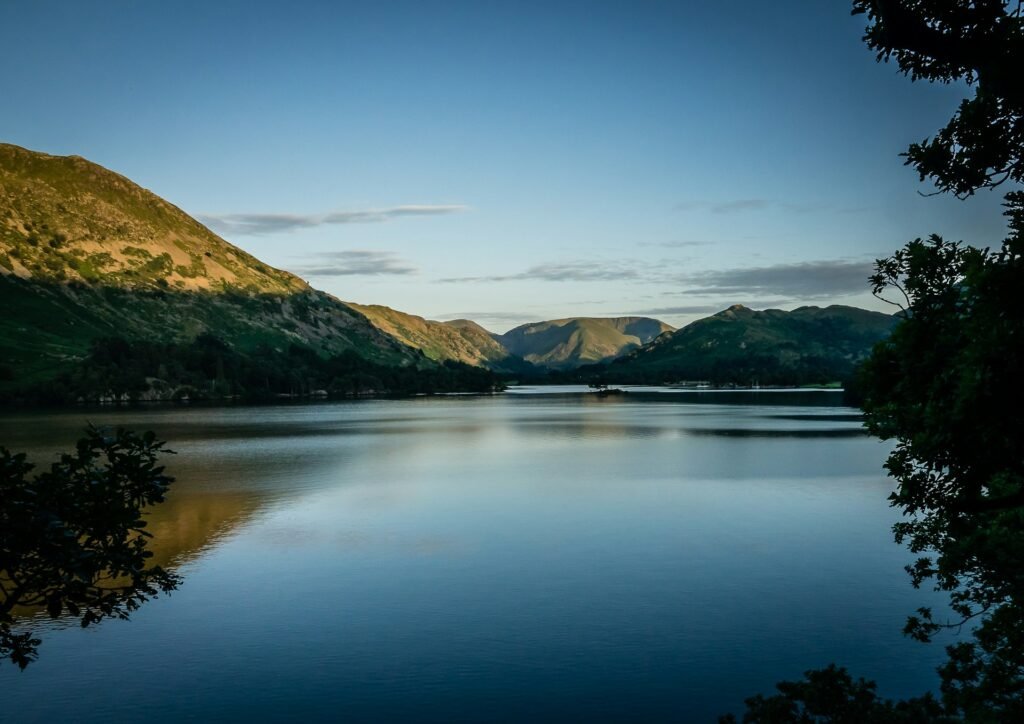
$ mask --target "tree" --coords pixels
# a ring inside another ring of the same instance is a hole
[[[906,517],[895,528],[896,537],[921,557],[908,570],[916,587],[928,581],[949,594],[956,621],[939,622],[927,608],[909,619],[906,633],[926,641],[940,630],[973,621],[973,640],[948,647],[949,660],[941,669],[943,698],[949,710],[971,719],[1004,720],[1024,716],[1024,417],[1024,294],[1024,194],[1014,190],[1005,195],[1010,232],[998,253],[947,241],[939,236],[915,240],[889,258],[880,260],[871,280],[875,294],[904,308],[904,317],[889,339],[878,345],[864,369],[861,382],[867,426],[876,436],[897,441],[885,467],[899,485],[890,500]],[[881,59],[893,58],[913,78],[944,82],[965,81],[975,90],[935,138],[911,145],[905,156],[923,178],[931,178],[938,189],[962,196],[1024,178],[1024,82],[1024,24],[1020,4],[989,0],[855,0],[853,11],[867,13],[870,23],[865,38]]]
[[[940,192],[948,191],[965,198],[979,189],[1024,180],[1024,166],[1021,159],[1024,146],[1024,84],[1021,80],[1021,70],[1024,66],[1024,29],[1020,1],[996,0],[853,0],[854,14],[867,14],[869,24],[864,39],[880,60],[895,59],[901,71],[915,80],[922,79],[944,83],[965,82],[975,90],[973,96],[964,100],[950,122],[932,138],[911,145],[905,155],[907,164],[916,167],[922,181],[931,178]]]
[[[915,241],[880,264],[872,280],[876,293],[897,292],[907,306],[907,315],[888,340],[878,345],[861,373],[867,428],[878,436],[897,441],[885,467],[899,485],[889,500],[906,515],[895,527],[896,538],[921,557],[908,570],[916,587],[930,581],[949,594],[956,621],[940,623],[927,608],[909,619],[906,633],[925,642],[937,632],[975,619],[974,642],[949,647],[950,661],[941,669],[943,693],[948,706],[967,715],[994,711],[1024,717],[1024,417],[1024,295],[1020,292],[1024,277],[1024,195],[1008,194],[1013,231],[997,254],[948,242],[937,236]]]
[[[874,294],[902,308],[902,319],[888,339],[878,344],[862,370],[858,385],[869,431],[896,444],[885,466],[898,485],[889,501],[906,516],[893,531],[920,558],[908,569],[915,587],[930,583],[949,594],[955,620],[943,622],[925,607],[909,618],[905,633],[926,642],[942,629],[971,626],[971,640],[947,647],[948,660],[940,669],[944,713],[972,721],[1024,721],[1024,323],[1024,193],[1016,189],[1005,194],[1010,233],[997,252],[948,241],[937,235],[912,241],[890,257],[878,261],[871,281]],[[1024,181],[1024,21],[1020,3],[1001,0],[854,0],[854,14],[867,14],[866,42],[882,61],[893,59],[910,78],[946,83],[965,82],[974,92],[934,137],[909,146],[905,160],[940,191],[966,197],[979,190]],[[830,669],[808,673],[805,681],[779,684],[779,696],[750,699],[744,721],[848,721],[845,711],[813,712],[812,701],[846,704],[874,694]],[[928,721],[935,716],[921,709],[913,721]]]
[[[121,430],[109,437],[90,427],[73,454],[65,454],[46,471],[30,478],[33,467],[24,456],[0,447],[0,655],[24,669],[36,656],[40,640],[18,626],[16,615],[19,610],[43,607],[53,619],[66,613],[79,619],[83,628],[108,617],[125,619],[145,601],[179,586],[179,576],[147,563],[152,555],[147,546],[150,538],[142,512],[145,507],[162,502],[172,480],[158,464],[158,456],[166,450],[150,431],[140,436]]]
[[[742,720],[746,724],[783,724],[794,722],[801,724],[812,724],[825,721],[846,724],[910,724],[948,722],[954,721],[943,716],[942,707],[931,695],[905,701],[895,702],[879,698],[875,692],[876,684],[861,678],[855,681],[844,668],[831,665],[824,669],[807,671],[804,680],[796,682],[780,682],[776,687],[780,693],[768,697],[758,695],[745,700],[747,708]],[[732,715],[726,715],[719,718],[720,724],[735,724],[736,718]]]

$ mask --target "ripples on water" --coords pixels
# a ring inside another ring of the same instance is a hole
[[[463,720],[666,719],[708,721],[777,681],[835,660],[879,682],[885,696],[916,694],[931,686],[943,650],[907,641],[899,633],[907,612],[935,601],[910,587],[902,568],[908,555],[892,542],[889,485],[880,467],[889,448],[864,434],[857,411],[842,407],[836,392],[631,392],[602,398],[572,390],[523,390],[497,397],[458,397],[265,407],[136,409],[0,415],[0,442],[42,461],[70,445],[86,422],[155,430],[179,454],[166,460],[177,481],[167,502],[151,512],[157,559],[186,573],[183,589],[138,611],[131,622],[107,622],[89,631],[46,621],[40,660],[23,673],[0,667],[7,707],[23,721],[181,720]]]

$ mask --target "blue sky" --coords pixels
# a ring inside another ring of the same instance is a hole
[[[934,133],[954,111],[964,88],[910,83],[890,65],[880,65],[862,44],[863,18],[851,16],[846,2],[485,2],[50,2],[0,4],[5,70],[0,76],[0,140],[55,154],[79,154],[125,175],[201,219],[229,241],[345,300],[386,305],[437,320],[468,316],[499,332],[522,322],[568,316],[652,315],[678,325],[738,302],[759,308],[838,303],[885,309],[866,292],[871,260],[933,231],[981,245],[998,243],[1004,230],[997,194],[983,193],[967,202],[918,194],[929,189],[897,156],[908,143]]]

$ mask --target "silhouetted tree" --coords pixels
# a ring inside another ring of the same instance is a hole
[[[974,89],[973,96],[964,100],[952,118],[934,137],[911,145],[905,155],[908,164],[915,166],[922,180],[931,179],[940,191],[950,191],[961,197],[972,195],[976,190],[1024,180],[1024,166],[1021,159],[1024,146],[1024,83],[1020,77],[1024,63],[1024,26],[1021,14],[1021,3],[1004,0],[853,0],[854,14],[866,14],[870,22],[864,39],[880,60],[894,59],[902,71],[914,80],[922,79],[944,83],[965,82]]]
[[[940,621],[925,607],[907,621],[906,633],[925,642],[942,629],[972,622],[972,640],[947,647],[949,659],[940,669],[944,715],[985,722],[1024,721],[1024,414],[1024,193],[1015,190],[1005,194],[1010,233],[998,252],[973,248],[935,236],[916,240],[878,264],[871,280],[874,294],[903,308],[903,319],[864,365],[859,382],[868,429],[897,443],[885,466],[898,485],[890,500],[907,518],[895,526],[896,539],[921,556],[908,570],[916,587],[928,582],[949,593],[957,620]],[[937,136],[909,146],[905,160],[939,189],[965,198],[980,189],[1024,181],[1024,23],[1020,3],[997,0],[854,0],[854,13],[866,13],[869,21],[864,41],[884,60],[894,59],[913,80],[967,83],[974,91]],[[874,698],[870,682],[857,683],[831,669],[807,673],[805,681],[779,684],[780,696],[747,700],[746,722],[865,721],[933,721],[939,716],[924,699],[925,709],[909,708],[915,701],[897,703],[917,718],[904,719],[874,705],[857,713],[857,702]],[[840,702],[840,708],[816,707],[822,701]]]
[[[927,608],[908,620],[907,634],[927,641],[939,630],[975,619],[974,640],[948,647],[950,659],[940,670],[946,706],[972,719],[1024,720],[1024,416],[1024,293],[1024,194],[1014,190],[1005,195],[1010,231],[999,252],[977,249],[936,236],[915,240],[888,259],[879,260],[872,282],[874,293],[906,308],[905,317],[888,340],[880,344],[864,369],[862,385],[868,429],[897,443],[885,466],[899,485],[891,500],[908,518],[895,526],[896,537],[922,556],[908,569],[915,587],[928,581],[949,594],[958,621],[938,621]],[[856,0],[854,12],[866,12],[871,22],[865,40],[883,59],[893,58],[913,79],[968,83],[975,91],[937,136],[909,148],[906,161],[942,190],[962,196],[1024,178],[1024,20],[1019,2],[950,0]]]
[[[862,385],[868,429],[880,437],[897,441],[885,467],[899,485],[890,500],[908,516],[894,528],[898,539],[922,556],[909,569],[915,587],[929,581],[950,594],[957,621],[940,622],[925,608],[909,620],[906,633],[926,642],[938,631],[976,618],[975,641],[949,648],[950,660],[941,670],[945,700],[958,710],[1012,712],[1024,719],[1024,415],[1024,294],[1024,237],[1024,197],[1009,194],[1013,232],[997,254],[934,238],[916,241],[880,264],[872,282],[877,293],[895,292],[907,306],[907,317],[876,350],[863,371]]]
[[[90,427],[73,454],[65,454],[46,471],[34,476],[25,456],[0,447],[0,655],[24,669],[36,657],[39,640],[16,624],[16,609],[44,608],[53,619],[65,613],[78,618],[84,627],[108,617],[125,618],[141,604],[161,592],[169,592],[179,584],[179,577],[149,563],[148,534],[141,512],[147,506],[162,502],[171,480],[158,463],[158,455],[166,451],[150,432],[140,436],[121,430],[109,437]]]
[[[845,669],[831,665],[824,669],[807,671],[803,681],[777,683],[778,694],[766,697],[758,695],[745,700],[746,708],[742,721],[746,724],[773,724],[831,722],[838,724],[916,724],[948,722],[956,721],[943,715],[942,707],[932,696],[926,695],[920,698],[896,702],[879,698],[875,692],[875,683],[862,679],[854,680]],[[733,724],[737,720],[732,714],[719,718],[720,724]]]

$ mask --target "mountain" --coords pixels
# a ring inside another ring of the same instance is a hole
[[[898,317],[846,306],[802,307],[789,312],[775,309],[755,311],[740,305],[734,306],[665,335],[606,366],[588,368],[580,371],[591,376],[606,376],[609,381],[618,383],[706,381],[718,384],[803,384],[835,382],[849,377],[857,362],[866,357],[875,343],[888,335]]]
[[[647,343],[673,328],[660,321],[643,317],[591,318],[580,317],[532,323],[517,327],[504,334],[493,336],[510,352],[534,364],[556,369],[568,369],[588,364],[611,360]]]
[[[456,320],[448,322],[434,321],[379,305],[362,305],[349,302],[349,306],[360,312],[378,329],[408,346],[420,350],[430,359],[441,362],[450,360],[510,373],[529,371],[533,367],[510,352],[486,330],[476,323],[469,320]]]
[[[78,156],[59,157],[0,143],[0,337],[0,385],[44,380],[84,358],[95,338],[113,336],[184,343],[207,331],[243,352],[266,348],[281,350],[296,342],[324,354],[354,353],[377,364],[404,366],[423,364],[424,357],[380,331],[361,314],[330,295],[313,289],[298,277],[269,266],[222,239],[181,210],[124,177]]]

